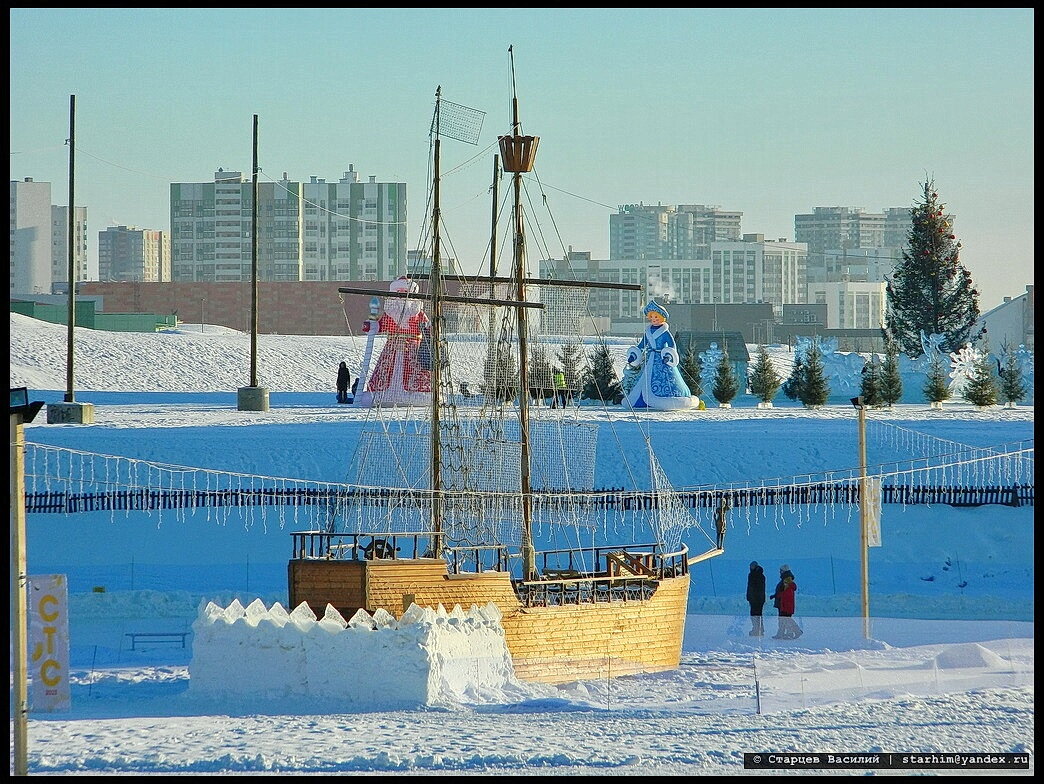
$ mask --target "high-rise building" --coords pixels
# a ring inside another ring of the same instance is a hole
[[[22,181],[10,180],[10,272],[9,287],[11,296],[26,296],[34,294],[50,294],[52,278],[51,184],[46,182],[36,182],[27,177]]]
[[[351,165],[339,182],[333,184],[314,176],[307,182],[291,181],[285,172],[278,182],[258,182],[257,241],[258,280],[268,281],[389,279],[406,271],[406,183],[378,183],[374,176],[363,184]],[[171,222],[172,278],[176,281],[242,281],[252,279],[253,249],[253,183],[239,172],[218,170],[212,183],[180,183],[171,185]]]
[[[780,239],[767,241],[762,234],[744,234],[741,240],[709,242],[708,259],[624,259],[594,260],[589,252],[569,251],[565,259],[541,261],[541,275],[561,279],[576,279],[607,283],[638,284],[644,287],[641,292],[600,288],[591,289],[589,307],[594,317],[609,317],[614,323],[641,320],[641,310],[649,298],[655,297],[664,303],[697,304],[729,304],[770,303],[778,315],[784,303],[804,302],[806,294],[805,268],[806,248],[804,244]]]
[[[98,252],[99,280],[107,282],[113,281],[164,282],[171,281],[171,249],[169,232],[124,226],[112,226],[98,234]]]
[[[51,205],[51,182],[36,182],[27,176],[23,181],[10,181],[10,295],[18,297],[37,295],[49,295],[60,290],[67,291],[70,256],[69,207]],[[76,207],[73,211],[73,265],[77,282],[97,279],[97,272],[88,258],[87,227],[87,207]]]
[[[52,290],[61,289],[67,292],[69,261],[69,207],[52,205],[51,212],[52,246],[51,284]],[[75,224],[73,237],[74,245],[73,263],[77,282],[98,280],[98,273],[96,263],[88,257],[87,208],[78,206],[74,211]]]
[[[710,258],[710,243],[714,241],[739,240],[742,212],[723,210],[719,207],[700,205],[679,205],[675,206],[632,204],[620,206],[618,213],[610,215],[610,259],[688,259],[705,260]]]
[[[881,213],[868,213],[861,208],[835,207],[815,207],[812,214],[795,214],[795,240],[808,244],[808,279],[810,283],[841,282],[845,273],[843,269],[845,252],[860,249],[884,249],[880,255],[902,258],[895,250],[906,246],[912,220],[910,207],[885,208]]]

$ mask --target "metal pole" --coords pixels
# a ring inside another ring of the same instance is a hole
[[[68,298],[67,329],[67,364],[65,402],[75,402],[74,385],[74,337],[75,315],[75,283],[76,279],[75,268],[75,223],[74,178],[75,150],[75,95],[70,95],[69,169],[68,246]]]
[[[867,470],[865,420],[865,405],[858,405],[857,409],[858,413],[858,432],[860,475],[860,494],[859,501],[860,523],[861,575],[863,630],[864,638],[870,639],[869,590],[868,537],[867,500]]]
[[[201,333],[205,332],[204,331],[204,326],[205,322],[204,309],[205,298],[201,298],[200,300],[201,314],[200,319],[201,329]]]
[[[257,230],[258,212],[258,115],[254,114],[253,119],[253,167],[252,190],[252,294],[251,339],[251,352],[250,387],[258,387],[257,366],[257,338],[258,316],[258,234]]]
[[[28,703],[27,676],[27,596],[24,463],[24,430],[22,414],[15,413],[10,416],[11,464],[10,488],[11,503],[11,633],[13,668],[12,711],[14,723],[14,775],[27,776],[27,725]]]

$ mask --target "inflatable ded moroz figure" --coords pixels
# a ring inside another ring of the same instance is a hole
[[[643,310],[648,322],[642,338],[628,351],[627,364],[639,369],[639,376],[627,396],[626,403],[633,408],[647,408],[659,410],[688,409],[699,405],[699,399],[692,395],[679,370],[679,353],[667,321],[668,311],[654,300],[650,300]]]
[[[393,297],[385,297],[381,317],[367,319],[362,328],[370,343],[376,335],[385,335],[385,343],[372,370],[367,375],[368,367],[363,367],[360,372],[366,379],[365,391],[356,396],[355,404],[373,406],[402,405],[428,405],[431,399],[431,372],[420,359],[422,337],[426,337],[429,321],[420,299]],[[402,276],[390,283],[389,291],[413,294],[420,289],[416,282]],[[368,366],[372,343],[367,348],[363,366]]]

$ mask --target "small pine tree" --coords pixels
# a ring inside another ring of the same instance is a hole
[[[806,406],[820,406],[826,403],[829,396],[829,386],[826,378],[822,354],[818,341],[813,341],[806,358],[806,365],[804,375],[804,382],[798,390],[798,398]]]
[[[985,407],[995,405],[998,398],[998,388],[997,379],[994,372],[994,365],[987,346],[980,357],[975,363],[972,375],[968,379],[964,389],[964,396],[967,401],[977,406]]]
[[[946,373],[941,356],[936,355],[932,357],[923,391],[926,399],[932,403],[942,402],[950,398],[950,391],[946,379]]]
[[[899,350],[897,342],[888,337],[885,347],[886,351],[879,384],[879,391],[880,403],[889,407],[901,400],[903,388],[898,362]]]
[[[788,378],[781,388],[787,398],[794,401],[798,401],[800,396],[799,391],[805,383],[806,367],[803,355],[796,355],[791,372]]]
[[[484,368],[484,376],[485,382],[482,387],[482,391],[488,400],[498,402],[513,400],[518,392],[518,371],[517,362],[511,351],[505,346],[498,344],[493,352],[486,360]]]
[[[583,349],[579,339],[562,345],[557,354],[558,364],[565,376],[567,390],[581,390],[585,373],[582,366],[584,357]]]
[[[553,369],[549,360],[546,348],[540,344],[536,344],[529,350],[527,373],[527,383],[529,387],[531,397],[539,400],[549,398],[553,393],[553,382],[552,377]]]
[[[771,403],[780,388],[782,382],[770,358],[766,349],[763,345],[759,345],[756,360],[750,372],[749,382],[751,393],[763,403]]]
[[[679,366],[679,370],[684,380],[690,391],[691,395],[699,397],[703,395],[702,382],[701,383],[702,364],[697,353],[695,351],[692,341],[689,341]]]
[[[731,404],[738,391],[738,381],[728,354],[727,346],[724,347],[717,366],[715,380],[712,392],[716,400],[722,404]]]
[[[874,353],[864,364],[861,377],[860,394],[865,405],[875,407],[881,405],[881,368]]]
[[[601,342],[590,354],[589,368],[581,397],[616,404],[622,399],[623,393],[613,365],[612,357],[605,342]]]
[[[1002,365],[999,361],[1000,395],[1003,402],[1016,404],[1025,398],[1027,391],[1026,385],[1023,378],[1021,366],[1015,353],[1009,348],[1004,351],[1005,359]]]

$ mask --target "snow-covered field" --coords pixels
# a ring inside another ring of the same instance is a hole
[[[30,514],[29,573],[69,575],[72,707],[68,713],[30,714],[28,771],[33,775],[743,775],[744,752],[1027,752],[1033,773],[1033,507],[886,504],[882,516],[882,547],[870,549],[871,640],[864,639],[860,611],[858,514],[846,506],[776,508],[732,513],[724,555],[695,566],[681,667],[675,672],[549,687],[518,683],[475,702],[461,699],[405,710],[371,702],[320,706],[268,695],[261,677],[257,699],[217,699],[190,689],[195,623],[202,602],[285,602],[285,566],[296,518],[245,522],[200,512],[160,519],[155,513]],[[350,337],[259,336],[259,382],[271,390],[270,412],[238,412],[235,389],[249,383],[249,337],[236,332],[188,327],[162,335],[76,331],[76,399],[96,405],[94,425],[47,425],[43,415],[26,428],[27,454],[43,444],[152,463],[341,483],[366,411],[334,403],[333,380],[338,362],[358,363],[362,342]],[[857,463],[855,414],[848,404],[809,411],[781,399],[768,411],[743,396],[729,409],[632,415],[585,404],[575,413],[638,450],[648,438],[674,485],[691,488],[849,472]],[[951,402],[940,412],[915,403],[868,413],[869,465],[899,465],[928,454],[1033,441],[1033,407],[983,410]],[[29,386],[31,400],[60,401],[65,387],[65,328],[11,314],[11,386]],[[748,561],[759,560],[770,578],[784,561],[797,573],[799,619],[806,633],[796,642],[749,637],[743,594]],[[1031,461],[954,469],[953,480],[970,485],[1033,482]],[[153,646],[130,651],[127,634],[141,631],[189,631],[187,647]],[[614,469],[598,461],[597,485],[619,485]],[[685,537],[691,549],[705,549],[695,528]],[[346,658],[341,677],[351,679],[360,667]],[[772,357],[785,366],[787,349],[774,347]],[[957,771],[937,768],[912,772],[946,776]],[[819,769],[801,773],[867,773]]]

